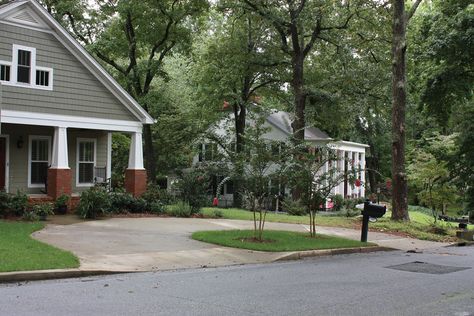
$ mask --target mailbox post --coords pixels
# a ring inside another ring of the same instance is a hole
[[[364,204],[364,208],[362,212],[363,218],[361,236],[361,242],[367,242],[368,231],[369,219],[370,217],[375,218],[379,218],[386,214],[386,206],[376,204],[372,204],[369,200],[366,200]]]

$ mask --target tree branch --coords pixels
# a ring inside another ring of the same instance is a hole
[[[406,18],[406,22],[410,22],[408,21],[412,18],[416,11],[419,6],[423,0],[416,0],[416,1],[407,13]]]

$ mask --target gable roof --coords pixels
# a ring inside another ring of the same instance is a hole
[[[291,126],[292,120],[290,113],[282,111],[276,111],[269,115],[266,120],[289,136],[293,134],[293,130]],[[328,141],[333,140],[326,133],[315,127],[305,127],[305,140],[312,141],[320,140],[324,140]]]
[[[53,35],[104,85],[142,124],[152,124],[156,122],[113,78],[86,50],[82,45],[78,42],[35,0],[15,0],[0,6],[0,16],[7,16],[11,12],[20,11],[24,8],[30,8],[35,16],[27,13],[19,16],[27,26],[30,22],[31,25],[41,28],[48,28],[54,31]],[[41,20],[35,19],[37,15]]]

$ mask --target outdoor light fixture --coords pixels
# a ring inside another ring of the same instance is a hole
[[[22,136],[21,135],[17,141],[17,148],[20,149],[22,148],[24,143],[23,140]]]

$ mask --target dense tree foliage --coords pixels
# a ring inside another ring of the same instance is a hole
[[[370,147],[367,153],[367,191],[374,192],[382,186],[386,178],[393,178],[396,193],[394,219],[408,219],[407,202],[424,204],[443,211],[462,208],[459,201],[465,201],[467,210],[474,210],[474,132],[473,128],[474,112],[473,91],[474,81],[474,5],[471,0],[390,1],[250,0],[191,1],[187,0],[142,1],[120,0],[43,0],[42,4],[109,70],[118,81],[157,121],[155,125],[147,127],[144,132],[146,166],[153,180],[190,166],[198,139],[207,131],[209,126],[225,117],[232,117],[236,154],[244,156],[248,113],[258,108],[286,110],[293,113],[293,129],[300,142],[304,126],[316,126],[335,138],[367,143]],[[116,175],[126,166],[128,138],[118,134],[114,138],[114,158]],[[236,201],[245,186],[235,182]],[[408,164],[406,173],[404,157],[407,152]],[[406,199],[406,180],[409,188]]]

